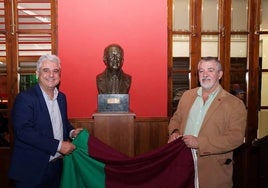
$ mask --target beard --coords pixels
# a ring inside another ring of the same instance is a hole
[[[200,84],[202,88],[207,89],[211,89],[215,84],[215,82],[211,82],[213,81],[209,78],[202,78]]]

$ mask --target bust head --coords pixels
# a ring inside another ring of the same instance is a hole
[[[131,76],[125,73],[122,69],[123,64],[124,60],[124,52],[122,47],[117,44],[110,44],[104,49],[103,60],[106,66],[106,69],[101,73],[96,76],[97,86],[99,94],[128,94],[130,88],[131,82]]]
[[[124,59],[124,52],[122,48],[122,47],[117,44],[111,44],[104,49],[103,61],[105,64],[108,70],[113,72],[117,72],[117,71],[121,70],[121,69],[123,65]]]

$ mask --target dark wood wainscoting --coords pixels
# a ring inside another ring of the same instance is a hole
[[[168,139],[168,118],[137,118],[135,122],[135,154],[137,155],[145,153],[162,146],[167,143]]]
[[[2,147],[4,148],[0,148],[0,187],[7,188],[12,188],[12,182],[8,180],[8,175],[7,175],[10,163],[11,149],[8,147]]]
[[[135,155],[137,155],[145,153],[162,146],[167,143],[168,136],[168,132],[167,128],[168,124],[168,118],[150,117],[146,118],[135,118],[134,131],[134,143],[135,141],[134,151]],[[73,119],[69,119],[74,127],[82,127],[86,129],[93,135],[94,135],[94,119],[90,118],[77,118]]]
[[[76,128],[81,128],[79,127],[87,129],[90,133],[94,135],[94,120],[91,118],[74,118],[70,119],[71,124]]]

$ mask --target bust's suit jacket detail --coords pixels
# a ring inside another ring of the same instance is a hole
[[[46,103],[39,85],[38,83],[36,86],[24,92],[19,93],[15,100],[12,112],[12,124],[15,136],[13,154],[9,171],[9,177],[16,180],[20,180],[39,181],[47,165],[48,165],[50,156],[56,154],[59,141],[54,139],[52,125]],[[68,120],[67,113],[67,109],[66,96],[60,91],[57,98],[61,114],[63,125],[63,134],[64,140],[67,140],[72,127]],[[32,176],[37,178],[33,180]]]
[[[96,76],[97,89],[98,89],[99,94],[111,94],[111,92],[109,88],[109,78],[107,78],[108,71],[106,68],[105,71],[100,74]],[[129,92],[130,87],[131,83],[131,76],[125,73],[121,70],[120,72],[120,76],[119,81],[120,79],[119,88],[119,94],[128,94]]]

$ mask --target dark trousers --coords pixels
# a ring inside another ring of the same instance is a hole
[[[60,183],[62,171],[63,165],[63,161],[62,159],[58,159],[50,163],[49,161],[49,163],[41,181],[39,184],[34,184],[31,182],[20,182],[16,181],[15,184],[15,188],[58,188],[60,187]]]

